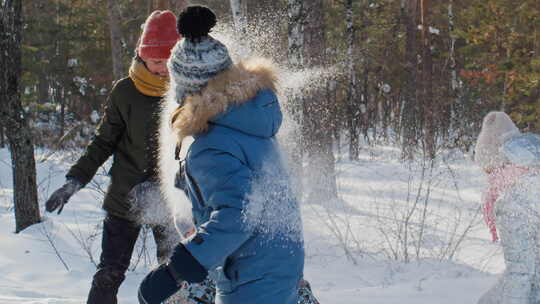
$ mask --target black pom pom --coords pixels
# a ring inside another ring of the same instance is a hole
[[[183,11],[179,16],[177,24],[178,31],[182,36],[194,41],[200,40],[200,38],[207,36],[210,32],[212,28],[217,24],[216,16],[212,10],[207,7],[201,6],[190,6]]]

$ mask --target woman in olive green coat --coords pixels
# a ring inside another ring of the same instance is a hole
[[[152,208],[152,204],[164,204],[160,197],[157,185],[157,162],[156,157],[158,120],[161,98],[167,90],[168,76],[166,63],[172,48],[180,38],[176,26],[176,17],[171,11],[155,11],[146,20],[135,58],[129,71],[129,76],[116,82],[109,96],[104,115],[93,139],[82,156],[66,175],[67,183],[52,194],[46,204],[46,210],[50,212],[57,210],[59,214],[71,196],[91,181],[99,167],[112,155],[113,161],[109,173],[111,180],[103,205],[106,215],[103,223],[102,250],[97,272],[94,276],[87,303],[97,303],[102,304],[117,303],[118,288],[125,278],[125,273],[130,263],[132,253],[141,228],[139,218],[145,211],[140,208]],[[152,229],[157,244],[158,258],[161,262],[169,256],[170,238],[179,237],[171,224],[172,220],[170,216],[160,221],[169,221],[168,225],[154,225]]]

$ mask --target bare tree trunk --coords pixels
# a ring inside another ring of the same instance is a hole
[[[417,71],[418,65],[417,54],[417,28],[418,0],[402,0],[402,9],[403,19],[405,23],[406,36],[405,57],[405,67],[407,74],[401,117],[402,141],[402,152],[404,158],[411,159],[414,157],[414,152],[420,138],[419,133],[421,129],[421,125],[419,111],[417,88]]]
[[[386,73],[379,67],[378,78],[383,80],[383,87],[380,88],[380,92],[379,94],[383,96],[383,119],[385,139],[390,139],[388,131],[392,129],[397,133],[400,138],[403,138],[402,110],[404,102],[403,101],[403,94],[401,89],[392,89],[384,80],[386,77]],[[401,27],[405,16],[404,10],[405,0],[401,0],[400,10],[395,12],[395,14],[392,20],[394,24],[391,29],[390,32],[389,46],[385,50],[383,56],[386,58],[390,56],[394,56],[394,50],[397,50],[400,46],[399,39]]]
[[[305,140],[306,163],[305,174],[305,184],[309,186],[308,201],[326,203],[334,201],[337,197],[337,189],[335,167],[335,159],[333,151],[333,138],[331,130],[333,123],[329,109],[329,102],[325,97],[324,91],[326,87],[327,77],[323,76],[319,81],[310,81],[308,94],[304,94],[302,129]],[[304,56],[307,67],[312,68],[324,66],[326,47],[324,29],[324,0],[311,0],[303,2],[306,15],[306,21],[304,31]]]
[[[303,0],[288,0],[288,5],[287,7],[289,19],[288,26],[288,65],[294,70],[299,70],[303,68],[304,64],[303,50],[304,46],[304,35],[303,35],[305,19],[305,15],[303,7]]]
[[[455,47],[456,39],[454,34],[450,34],[450,44],[449,55],[451,76],[450,83],[451,95],[455,98],[457,94],[455,94],[458,88],[458,84],[457,67],[456,60]],[[449,0],[448,9],[448,17],[449,33],[453,33],[455,26],[453,6],[453,0]],[[451,112],[452,116],[455,115],[454,111]]]
[[[248,20],[247,19],[248,9],[247,0],[230,0],[230,4],[233,18],[235,33],[236,37],[246,37],[247,33]],[[238,39],[239,46],[238,48],[240,57],[247,57],[250,53],[249,45],[247,44],[245,39]]]
[[[301,71],[304,66],[304,58],[303,54],[304,42],[304,33],[305,15],[303,6],[304,0],[287,0],[288,26],[288,42],[287,55],[288,65],[291,70],[295,72]],[[291,145],[291,172],[297,180],[296,184],[298,193],[301,196],[303,192],[302,182],[303,172],[303,163],[302,165],[304,140],[301,133],[301,126],[303,118],[301,109],[303,101],[303,89],[288,91],[288,110],[291,114],[296,124],[291,135],[293,138]]]
[[[248,19],[247,21],[248,5],[247,7],[248,0],[230,0],[230,3],[234,24],[237,35],[244,35],[246,34]]]
[[[123,60],[123,38],[121,32],[120,25],[119,27],[120,16],[116,2],[116,0],[107,0],[107,4],[108,8],[107,10],[109,22],[110,35],[111,47],[111,51],[113,67],[113,74],[114,80],[122,79],[125,74],[125,68]]]
[[[456,38],[453,33],[455,28],[454,3],[454,0],[449,0],[448,9],[448,23],[450,35],[449,54],[449,61],[450,77],[449,88],[451,99],[449,110],[449,117],[448,130],[452,132],[452,134],[457,134],[452,140],[454,145],[460,145],[461,137],[465,136],[466,122],[464,115],[464,108],[461,102],[460,81],[458,75],[458,71],[455,48]]]
[[[38,76],[38,85],[37,94],[38,98],[37,102],[40,104],[44,103],[48,100],[49,96],[49,86],[50,88],[49,80],[47,76],[47,72],[44,70],[40,70]]]
[[[66,105],[65,90],[62,86],[61,88],[59,83],[58,82],[57,89],[57,94],[60,104],[60,132],[59,139],[63,137],[65,133],[65,128],[66,122],[65,124],[66,110]]]
[[[363,67],[363,71],[362,75],[363,79],[362,90],[360,101],[361,102],[359,111],[363,119],[361,123],[362,123],[362,132],[369,145],[369,129],[372,128],[375,133],[376,131],[377,116],[375,113],[370,107],[369,96],[369,77],[370,71],[368,66],[364,59],[361,60]],[[362,41],[366,41],[364,38]]]
[[[431,159],[435,158],[436,150],[436,141],[437,133],[436,131],[437,125],[435,116],[437,103],[434,102],[433,97],[433,60],[431,52],[431,47],[428,16],[428,0],[420,0],[421,13],[422,37],[422,94],[421,107],[424,112],[423,119],[425,121],[424,126],[424,157]]]
[[[147,1],[147,13],[146,15],[148,16],[153,12],[154,8],[154,2],[156,1],[152,0],[145,0],[143,1]]]
[[[36,173],[33,142],[27,120],[20,99],[21,53],[22,9],[22,1],[1,1],[0,6],[0,14],[2,18],[0,24],[0,50],[0,64],[3,68],[0,74],[0,97],[3,103],[0,109],[0,118],[6,128],[12,163],[14,194],[14,207],[17,233],[34,224],[40,222],[40,218],[36,182]]]
[[[2,123],[0,121],[0,148],[4,148],[5,146],[5,136],[4,127]]]
[[[56,24],[57,30],[54,41],[55,45],[55,54],[52,63],[53,63],[55,72],[53,78],[53,91],[54,101],[56,104],[60,104],[60,133],[58,138],[62,138],[64,134],[65,126],[65,101],[61,93],[63,88],[62,89],[61,73],[63,69],[64,64],[62,56],[62,46],[61,44],[63,39],[59,36],[62,35],[61,29],[60,18],[60,3],[58,0],[54,3],[56,3]]]
[[[155,0],[154,9],[157,10],[166,10],[170,9],[170,2],[166,0]]]
[[[164,9],[170,9],[171,7],[171,3],[167,0],[159,0],[158,3],[159,3],[158,7]]]
[[[349,81],[347,91],[347,106],[348,110],[347,117],[347,123],[349,134],[349,160],[357,160],[359,156],[359,147],[358,122],[360,113],[356,109],[358,100],[356,87],[357,83],[356,74],[356,58],[354,57],[355,39],[356,28],[355,28],[354,23],[353,0],[348,0],[345,2],[346,18],[346,28],[348,48],[347,51],[347,64]]]
[[[341,138],[340,139],[341,126],[340,122],[343,118],[342,119],[340,108],[338,93],[338,80],[336,75],[332,75],[327,81],[326,92],[325,97],[326,95],[327,100],[333,100],[328,109],[331,116],[331,121],[333,122],[329,127],[328,131],[332,137],[332,141],[334,146],[333,151],[335,151],[338,161],[340,160],[341,156],[340,142]],[[335,54],[331,57],[335,59]]]
[[[362,127],[362,133],[365,139],[369,142],[369,129],[373,127],[374,133],[377,122],[376,107],[371,105],[370,105],[369,82],[369,76],[370,70],[367,53],[363,51],[357,59],[362,71],[362,81],[360,98],[359,102],[359,106],[357,106],[356,110],[359,114],[360,121],[357,125]],[[368,1],[362,1],[358,18],[360,25],[359,29],[354,29],[360,31],[360,45],[367,45],[368,37],[368,33],[366,29],[368,23],[366,11],[368,5]],[[357,56],[355,52],[353,52],[353,56]],[[355,94],[358,98],[358,93]]]

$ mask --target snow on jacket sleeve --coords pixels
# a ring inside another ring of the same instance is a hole
[[[116,102],[116,91],[114,87],[108,99],[104,115],[92,141],[87,147],[84,154],[80,158],[75,165],[73,165],[65,177],[73,177],[84,185],[90,182],[98,169],[113,153],[122,135],[125,131],[125,123],[122,118]]]
[[[241,246],[246,241],[250,238],[251,232],[243,219],[243,211],[247,202],[246,198],[249,193],[252,176],[251,169],[230,153],[214,149],[207,149],[191,157],[186,169],[199,191],[204,204],[211,209],[210,217],[205,223],[201,223],[196,235],[185,242],[186,249],[207,269],[211,269],[220,265],[224,260]]]

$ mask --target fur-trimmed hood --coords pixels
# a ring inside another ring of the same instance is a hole
[[[174,95],[175,89],[173,82],[162,104],[162,108],[160,116],[159,145],[159,170],[162,192],[174,211],[177,223],[191,221],[191,204],[184,199],[180,199],[186,197],[174,185],[175,174],[178,172],[179,162],[174,158],[177,142],[185,137],[202,133],[208,129],[209,123],[226,126],[250,134],[263,137],[272,136],[277,132],[281,122],[281,112],[274,93],[277,85],[277,77],[274,67],[267,59],[253,58],[240,63],[223,72],[210,81],[201,93],[187,98],[184,102],[184,106],[178,109],[178,104]],[[171,130],[171,118],[174,112],[176,119],[175,128]]]
[[[180,141],[187,136],[196,135],[205,132],[211,123],[222,125],[256,136],[274,136],[281,123],[281,112],[276,116],[275,109],[279,110],[279,106],[275,107],[268,107],[273,103],[278,103],[275,95],[277,84],[277,77],[275,69],[269,60],[261,58],[252,58],[235,65],[221,73],[209,81],[206,87],[198,94],[189,96],[185,99],[181,108],[177,109],[173,115],[173,127]],[[280,121],[273,121],[276,117]]]

